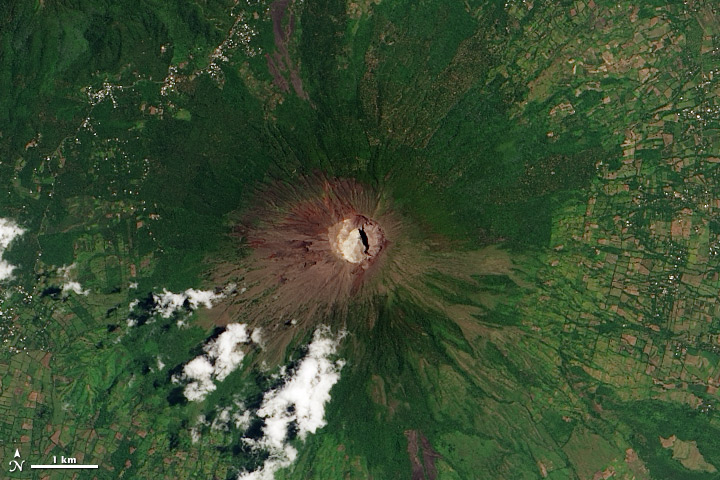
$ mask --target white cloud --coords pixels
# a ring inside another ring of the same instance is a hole
[[[192,381],[185,386],[184,393],[187,399],[191,401],[196,401],[204,399],[206,395],[215,390],[216,386],[212,380],[212,375],[215,369],[206,356],[199,356],[194,359],[185,365],[183,372],[187,379]]]
[[[212,422],[209,422],[206,416],[202,414],[198,415],[195,422],[195,426],[191,427],[190,432],[192,443],[196,443],[202,438],[202,433],[208,429],[213,432],[230,432],[232,426],[244,433],[250,425],[252,415],[250,411],[246,409],[245,404],[239,399],[239,395],[235,395],[231,404],[218,408]]]
[[[226,330],[216,339],[205,347],[208,356],[215,359],[215,376],[220,381],[224,380],[241,362],[244,357],[244,353],[236,347],[241,343],[248,343],[250,339],[245,324],[228,324]]]
[[[12,272],[15,268],[15,266],[11,265],[4,260],[0,260],[0,281],[3,281],[8,279],[12,277]]]
[[[0,281],[4,281],[10,279],[13,271],[16,267],[10,264],[6,261],[1,259],[4,252],[9,246],[15,238],[23,234],[26,231],[9,219],[0,218]]]
[[[183,391],[189,401],[199,401],[204,399],[208,394],[216,389],[215,380],[222,381],[240,365],[245,355],[239,347],[242,344],[246,344],[251,341],[245,324],[235,324],[227,324],[226,330],[215,339],[210,341],[204,347],[205,354],[199,356],[192,360],[184,367],[182,380],[190,380]]]
[[[251,419],[251,414],[249,410],[245,410],[243,411],[237,411],[232,415],[232,419],[236,429],[243,430],[243,431],[250,427]]]
[[[297,451],[294,447],[287,445],[282,452],[278,452],[276,456],[272,454],[264,463],[262,467],[258,470],[243,473],[238,476],[238,480],[274,480],[276,472],[282,468],[290,466],[295,460],[297,456]]]
[[[244,432],[250,425],[251,419],[251,413],[248,409],[247,411],[244,403],[236,398],[235,398],[232,404],[218,410],[218,413],[209,428],[214,431],[229,431],[231,421],[235,428]]]
[[[63,280],[62,291],[64,296],[68,296],[71,291],[78,295],[88,295],[90,290],[84,290],[79,282],[71,280],[71,273],[77,265],[74,263],[69,265],[58,268],[57,273],[62,276]]]
[[[201,437],[200,433],[196,427],[194,427],[190,429],[191,441],[194,444],[198,442],[199,441]]]
[[[255,329],[254,329],[251,336],[251,340],[256,344],[262,347],[264,347],[264,342],[262,338],[262,330],[261,328],[257,328]]]
[[[193,444],[197,443],[201,437],[201,431],[202,427],[207,427],[208,423],[205,416],[201,414],[197,418],[196,425],[190,429],[191,440]]]
[[[213,431],[229,431],[231,422],[236,429],[247,430],[253,418],[264,418],[263,437],[258,440],[245,438],[244,442],[256,450],[261,450],[270,455],[261,467],[254,471],[241,473],[237,480],[272,480],[279,469],[290,466],[297,459],[298,451],[289,442],[288,431],[291,424],[295,423],[301,441],[327,424],[324,419],[325,406],[330,399],[330,390],[340,378],[340,372],[344,365],[342,360],[331,360],[335,353],[344,333],[334,336],[328,327],[324,326],[316,330],[305,356],[294,371],[288,372],[287,367],[281,367],[279,374],[273,377],[285,379],[284,385],[265,393],[261,406],[254,414],[236,397],[233,404],[220,409],[209,428]],[[261,337],[256,329],[249,335],[245,324],[230,324],[225,332],[204,347],[206,354],[195,358],[186,365],[181,378],[173,377],[171,381],[191,380],[185,389],[185,395],[191,401],[200,400],[217,388],[213,380],[221,380],[242,361],[243,353],[236,348],[241,344],[258,341]],[[204,416],[200,416],[190,432],[192,442],[196,443],[201,437],[201,428],[209,426]]]
[[[185,293],[187,296],[192,309],[197,309],[199,305],[201,305],[207,308],[212,308],[213,304],[211,303],[215,300],[223,297],[224,295],[220,294],[216,294],[210,291],[204,291],[192,289],[188,289]]]
[[[69,292],[73,292],[78,295],[88,295],[90,290],[83,290],[81,284],[75,281],[69,281],[64,283],[62,287],[62,292],[67,295]]]
[[[227,431],[229,422],[231,417],[232,406],[228,406],[224,408],[219,410],[219,412],[213,421],[210,427],[212,431]]]
[[[344,334],[334,337],[328,327],[323,326],[316,330],[312,341],[308,347],[308,353],[291,376],[282,387],[266,393],[257,415],[265,420],[262,439],[256,441],[245,440],[255,448],[265,450],[271,455],[259,470],[242,473],[237,480],[272,480],[277,470],[289,466],[297,456],[297,450],[287,442],[288,428],[293,421],[297,424],[299,437],[303,439],[310,433],[314,433],[326,424],[324,419],[325,405],[330,399],[330,390],[340,377],[340,371],[345,363],[341,360],[331,361],[330,357],[335,354],[340,340]]]
[[[174,312],[182,309],[185,302],[187,299],[190,308],[194,310],[201,306],[208,308],[212,308],[214,302],[225,297],[236,288],[236,284],[228,284],[219,294],[211,291],[196,290],[191,288],[181,293],[173,293],[164,288],[162,293],[153,295],[155,303],[155,312],[159,314],[164,318],[169,318]]]
[[[58,268],[56,273],[64,278],[69,278],[70,273],[76,266],[75,262],[69,265],[62,265],[64,266]]]
[[[152,294],[155,302],[155,311],[160,314],[164,318],[168,318],[177,310],[181,309],[187,297],[183,293],[177,294],[170,292],[166,289],[163,289],[163,293],[159,294]]]

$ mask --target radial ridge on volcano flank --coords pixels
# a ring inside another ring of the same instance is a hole
[[[242,248],[250,253],[228,272],[222,273],[224,281],[232,281],[245,288],[234,304],[227,307],[225,318],[241,315],[257,326],[274,330],[289,325],[312,327],[317,319],[325,318],[334,312],[344,317],[350,302],[369,298],[377,291],[378,279],[400,233],[400,223],[381,193],[353,179],[302,178],[297,184],[275,184],[260,196],[261,202],[248,216],[243,217],[235,228],[235,236]]]

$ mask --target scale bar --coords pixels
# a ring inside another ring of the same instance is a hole
[[[31,465],[31,469],[98,469],[98,465],[89,465],[67,464],[63,465],[53,464],[47,465]]]

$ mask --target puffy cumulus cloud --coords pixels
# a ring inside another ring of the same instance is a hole
[[[247,409],[245,404],[236,394],[231,403],[223,407],[218,407],[211,423],[204,414],[200,414],[196,419],[195,424],[190,430],[190,434],[192,443],[197,443],[202,438],[202,434],[208,431],[215,432],[231,432],[232,427],[244,433],[249,427],[253,417],[251,411]]]
[[[247,410],[244,403],[240,400],[235,398],[232,404],[217,410],[217,414],[210,427],[211,430],[216,431],[230,431],[230,424],[232,423],[237,430],[245,431],[250,425],[252,418],[250,410]]]
[[[208,308],[212,308],[214,302],[225,297],[229,293],[235,289],[236,284],[230,284],[223,289],[219,294],[212,291],[197,290],[192,288],[180,293],[173,293],[164,288],[162,293],[152,295],[155,302],[155,311],[164,318],[169,318],[174,312],[182,309],[187,300],[189,307],[194,310],[201,306]]]
[[[72,273],[76,266],[74,262],[73,264],[61,267],[57,269],[58,275],[62,276],[62,290],[63,296],[67,296],[71,292],[72,292],[78,295],[88,295],[90,290],[83,289],[80,283],[71,279]]]
[[[249,342],[250,338],[245,324],[228,324],[226,330],[216,339],[208,344],[205,349],[209,357],[214,359],[215,377],[220,381],[224,380],[241,362],[244,357],[244,353],[236,347],[240,344]]]
[[[240,345],[249,343],[251,339],[245,324],[235,324],[227,324],[226,330],[215,339],[207,343],[203,348],[206,353],[197,357],[186,364],[181,378],[173,378],[177,382],[182,380],[190,382],[185,386],[184,393],[187,399],[191,401],[199,401],[204,399],[208,394],[216,389],[215,381],[222,381],[241,364],[245,353],[240,349]]]
[[[233,412],[232,418],[235,428],[243,431],[247,430],[250,426],[252,418],[251,419],[251,414],[249,410],[242,410]]]
[[[335,354],[339,341],[343,335],[333,336],[329,328],[324,326],[316,330],[312,341],[308,347],[308,353],[289,377],[282,387],[266,393],[257,415],[265,420],[262,439],[245,441],[255,448],[266,450],[270,455],[261,468],[252,472],[245,472],[239,476],[237,480],[272,480],[276,471],[290,465],[297,456],[297,450],[288,443],[288,429],[294,422],[297,426],[298,436],[302,439],[326,425],[324,418],[325,406],[330,399],[330,390],[340,377],[340,371],[345,363],[341,360],[332,361],[331,357]]]
[[[66,296],[69,292],[73,292],[78,295],[88,295],[90,290],[84,290],[79,282],[75,281],[68,281],[62,285],[62,291]]]
[[[264,463],[260,469],[250,472],[246,472],[238,476],[238,480],[275,480],[275,473],[282,468],[288,467],[294,462],[297,457],[297,450],[288,444],[282,452],[279,452],[277,456],[271,455]]]
[[[331,336],[329,328],[324,327],[315,331],[313,340],[308,347],[308,352],[292,376],[281,389],[268,392],[257,415],[266,419],[265,434],[270,445],[279,445],[284,441],[288,426],[291,421],[296,421],[298,425],[298,434],[303,439],[307,433],[313,433],[325,425],[324,416],[324,406],[330,399],[330,389],[339,379],[343,361],[333,362],[328,358],[336,352],[337,340]]]
[[[233,429],[238,430],[243,433],[249,428],[253,417],[251,411],[247,409],[245,403],[241,400],[239,395],[235,395],[231,403],[224,406],[217,407],[214,417],[211,423],[203,413],[196,417],[195,425],[190,428],[190,435],[192,443],[196,443],[201,440],[203,434],[209,431],[214,432],[230,433]]]
[[[209,426],[205,415],[201,414],[197,418],[195,426],[191,428],[190,432],[191,440],[193,444],[197,443],[201,437],[201,432],[203,428]]]
[[[199,356],[186,364],[183,370],[185,378],[191,381],[185,387],[184,394],[189,401],[198,401],[204,399],[206,395],[214,391],[216,387],[212,379],[214,368],[211,362],[204,356]]]
[[[197,309],[199,305],[208,308],[212,308],[213,304],[213,301],[224,297],[225,293],[216,294],[212,292],[208,291],[204,291],[192,289],[185,290],[185,294],[192,309]]]
[[[0,218],[0,281],[4,281],[10,279],[15,266],[2,259],[3,254],[15,238],[23,234],[26,231],[20,227],[10,219]]]
[[[182,309],[187,296],[182,293],[178,294],[173,293],[163,288],[163,293],[157,294],[153,294],[153,298],[155,302],[155,311],[164,318],[168,318],[176,311]]]
[[[262,330],[261,328],[257,328],[255,329],[254,329],[251,336],[251,340],[255,343],[261,347],[264,347],[264,342],[262,336]]]

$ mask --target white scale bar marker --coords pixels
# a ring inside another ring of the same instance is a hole
[[[85,465],[69,464],[65,465],[53,464],[47,465],[31,465],[31,469],[97,469],[99,465]]]

